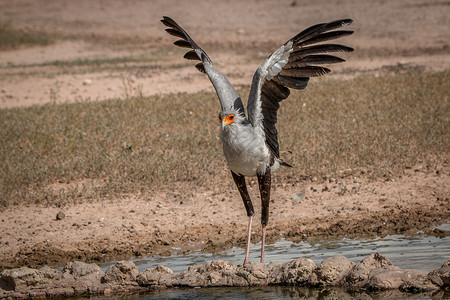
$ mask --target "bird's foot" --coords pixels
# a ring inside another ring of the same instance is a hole
[[[251,264],[251,262],[247,259],[245,259],[242,265],[243,266]]]

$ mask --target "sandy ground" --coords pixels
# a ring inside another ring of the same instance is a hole
[[[131,80],[135,88],[141,84],[143,95],[177,92],[192,92],[213,89],[206,77],[181,58],[182,53],[170,45],[175,39],[164,32],[164,27],[159,21],[164,14],[175,18],[208,53],[220,70],[227,75],[234,85],[249,84],[254,72],[264,57],[302,29],[316,23],[347,17],[355,19],[352,28],[356,33],[344,41],[356,49],[345,64],[333,66],[332,76],[352,76],[369,73],[382,75],[385,71],[412,70],[441,70],[450,67],[449,42],[449,4],[444,1],[381,1],[374,4],[369,1],[348,0],[344,1],[252,1],[195,1],[196,5],[187,4],[182,1],[84,1],[39,1],[0,1],[0,20],[9,21],[16,27],[67,38],[51,46],[29,48],[1,52],[0,67],[0,107],[10,107],[45,103],[50,101],[61,102],[85,99],[105,99],[124,96],[124,80]],[[65,72],[59,68],[42,65],[56,60],[101,59],[145,55],[153,58],[139,64],[139,71],[127,72],[120,70],[74,72]]]
[[[221,71],[236,85],[248,84],[261,59],[300,30],[315,23],[346,17],[353,17],[355,34],[344,41],[355,48],[346,63],[334,67],[331,76],[349,78],[363,74],[383,75],[392,72],[412,72],[416,70],[440,71],[450,67],[449,3],[445,1],[327,1],[323,0],[313,1],[196,1],[194,6],[185,1],[57,1],[39,0],[35,1],[0,1],[0,21],[11,21],[14,27],[60,37],[56,43],[49,46],[24,48],[0,52],[0,108],[82,100],[97,100],[125,96],[127,83],[132,93],[141,88],[143,95],[213,90],[206,78],[181,58],[182,53],[171,46],[173,38],[165,34],[163,25],[159,21],[162,15],[168,15],[179,21],[206,51]],[[100,260],[137,255],[175,253],[174,246],[186,250],[202,248],[211,251],[245,243],[247,216],[231,179],[224,194],[180,189],[180,194],[132,195],[127,199],[81,204],[63,208],[35,206],[27,207],[13,207],[0,211],[0,269],[14,266],[43,264],[60,265],[69,259]],[[268,238],[270,242],[282,237],[296,240],[425,231],[433,234],[432,226],[450,221],[450,170],[448,165],[428,166],[419,164],[406,170],[401,177],[371,180],[364,174],[344,174],[339,178],[307,182],[298,186],[281,186],[274,191]],[[86,69],[65,71],[48,64],[56,60],[69,61],[80,59],[106,59],[143,56],[149,59],[136,62],[129,73],[118,67],[105,70]],[[257,212],[254,229],[256,242],[260,231],[257,186],[253,183],[251,189]],[[64,212],[62,220],[55,219],[58,212]]]
[[[0,265],[6,267],[41,264],[58,265],[70,260],[87,260],[102,261],[114,258],[158,254],[167,255],[191,250],[204,249],[208,251],[217,251],[236,245],[245,247],[246,228],[248,220],[240,198],[231,184],[226,193],[195,192],[190,195],[174,194],[139,195],[120,200],[115,200],[56,208],[52,207],[12,207],[0,212],[0,225],[1,246]],[[332,178],[324,183],[306,183],[301,186],[280,187],[273,191],[268,232],[268,243],[274,242],[283,237],[294,241],[352,237],[384,236],[388,234],[399,233],[415,234],[419,232],[440,235],[449,233],[433,230],[432,225],[448,222],[450,213],[449,198],[449,166],[434,173],[417,168],[406,170],[404,176],[386,181],[369,181],[365,176],[350,176],[336,179]],[[256,214],[253,230],[254,234],[253,243],[260,240],[260,228],[258,224],[260,209],[259,201],[254,201]],[[253,199],[257,199],[258,187],[254,182],[249,188]],[[65,214],[61,221],[56,217],[59,213]]]

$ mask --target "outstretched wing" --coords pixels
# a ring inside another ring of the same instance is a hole
[[[266,144],[275,157],[279,158],[279,149],[276,125],[277,121],[277,113],[280,102],[288,97],[291,89],[302,89],[306,88],[309,78],[322,75],[331,71],[327,68],[316,65],[339,63],[345,60],[325,53],[340,52],[350,52],[354,50],[347,46],[336,44],[318,44],[318,43],[350,35],[353,31],[335,29],[352,24],[352,19],[343,19],[325,23],[317,24],[306,29],[295,36],[278,49],[268,58],[263,62],[254,75],[247,108],[249,120],[253,126],[262,128],[265,135]]]
[[[239,111],[245,115],[242,101],[232,85],[225,76],[218,71],[213,65],[211,60],[208,56],[195,42],[181,26],[170,17],[164,16],[161,22],[168,27],[170,27],[165,30],[170,34],[181,39],[174,42],[175,45],[181,47],[191,49],[183,57],[189,60],[196,60],[201,61],[194,66],[200,71],[207,74],[214,87],[219,98],[222,110],[231,109]]]

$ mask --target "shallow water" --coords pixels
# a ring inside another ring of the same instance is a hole
[[[274,244],[266,246],[265,255],[265,262],[283,263],[300,257],[312,259],[318,266],[324,259],[338,255],[343,255],[353,262],[358,262],[368,255],[378,252],[388,258],[394,265],[404,269],[413,269],[431,271],[438,268],[446,261],[450,259],[450,236],[444,237],[425,236],[421,235],[410,237],[402,235],[391,235],[383,238],[367,239],[344,239],[333,241],[325,241],[312,244],[305,242],[295,243],[282,239]],[[210,260],[220,259],[229,261],[235,264],[241,264],[245,255],[245,249],[234,247],[227,250],[212,254],[198,251],[184,255],[160,256],[131,259],[138,267],[140,271],[160,265],[168,266],[175,274],[184,271],[190,266],[202,264]],[[257,262],[260,258],[260,243],[251,245],[250,254],[250,261]],[[450,223],[438,227],[441,229],[450,231]],[[100,265],[105,270],[113,262]]]
[[[358,262],[368,255],[378,252],[390,259],[394,265],[406,269],[415,269],[429,271],[438,268],[450,258],[450,236],[441,238],[437,237],[420,235],[412,237],[400,235],[393,235],[382,238],[368,239],[343,239],[335,241],[327,241],[311,244],[306,242],[294,243],[283,239],[271,245],[266,245],[266,262],[284,263],[299,257],[310,258],[318,265],[324,259],[337,255],[343,255],[354,262]],[[204,300],[225,299],[374,299],[450,299],[450,292],[442,292],[432,297],[426,294],[411,295],[403,294],[398,291],[386,291],[378,293],[368,293],[364,291],[350,293],[338,288],[324,288],[318,289],[302,287],[269,286],[267,287],[235,288],[180,288],[166,289],[147,293],[140,295],[120,296],[120,299],[144,300],[151,299],[200,299]],[[235,264],[241,264],[245,253],[245,249],[234,247],[231,249],[213,254],[194,252],[184,255],[146,257],[132,260],[138,267],[140,271],[160,265],[167,266],[177,273],[187,270],[189,266],[201,264],[209,260],[218,259],[228,260]],[[259,252],[260,244],[251,245],[251,261],[259,261]],[[450,231],[450,223],[437,227],[442,230]],[[104,270],[113,262],[101,265]]]

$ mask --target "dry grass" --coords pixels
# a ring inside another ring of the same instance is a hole
[[[283,149],[292,149],[297,152],[290,160],[301,169],[306,176],[321,176],[349,169],[366,171],[377,177],[393,174],[419,163],[440,164],[447,160],[450,148],[450,104],[449,100],[450,88],[447,83],[450,78],[449,70],[434,74],[420,73],[376,78],[369,76],[347,81],[327,81],[315,85],[293,101],[286,101],[281,109],[279,131],[290,133],[282,135]]]
[[[23,46],[42,45],[47,45],[51,43],[52,39],[45,35],[15,29],[12,27],[10,22],[0,22],[0,50],[4,50],[13,49]]]
[[[177,183],[194,189],[200,187],[214,189],[232,183],[224,161],[218,136],[217,114],[219,106],[214,93],[198,93],[148,97],[128,95],[126,99],[58,105],[52,104],[41,106],[0,110],[1,134],[2,145],[0,149],[0,205],[40,203],[61,205],[67,203],[90,201],[133,193],[146,193],[176,189]],[[282,150],[293,150],[293,154],[282,152],[283,158],[295,167],[277,173],[277,182],[297,182],[308,177],[336,176],[343,170],[350,169],[357,173],[363,170],[375,177],[389,176],[401,172],[404,168],[419,163],[440,164],[448,160],[450,135],[449,126],[450,111],[449,98],[450,70],[439,73],[426,73],[379,77],[360,77],[349,81],[327,80],[315,80],[306,91],[295,93],[283,103],[279,116],[280,146]],[[240,93],[247,94],[248,88]]]

